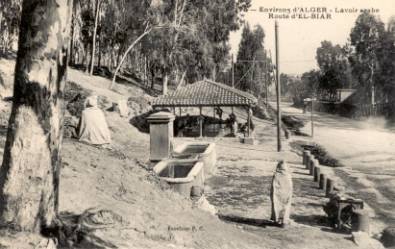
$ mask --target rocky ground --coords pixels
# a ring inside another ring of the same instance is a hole
[[[108,148],[99,148],[80,143],[72,138],[66,138],[63,144],[60,195],[60,212],[63,217],[72,217],[102,209],[101,215],[113,217],[112,221],[90,230],[75,238],[70,238],[69,247],[74,248],[246,248],[357,248],[349,234],[334,233],[324,222],[325,218],[321,206],[326,200],[301,164],[301,156],[291,149],[287,140],[283,141],[283,153],[276,152],[275,127],[272,122],[255,119],[258,145],[241,144],[236,138],[204,139],[216,142],[218,159],[217,169],[212,176],[206,180],[205,191],[208,199],[219,211],[222,217],[241,217],[245,222],[239,223],[222,220],[206,212],[193,207],[190,200],[171,192],[166,185],[158,181],[148,166],[149,135],[140,132],[129,123],[130,119],[149,109],[148,102],[151,97],[146,95],[140,88],[120,85],[113,91],[108,91],[109,81],[101,77],[89,76],[75,70],[69,70],[69,80],[106,99],[104,110],[112,134],[113,144]],[[293,171],[294,191],[294,199],[291,219],[295,220],[290,227],[282,228],[264,225],[270,215],[270,204],[269,193],[271,178],[277,162],[281,159],[285,160]],[[9,102],[0,101],[0,158],[1,158],[10,106]],[[131,112],[129,118],[124,118],[107,108],[120,99],[129,99]],[[178,144],[191,139],[178,137],[174,143]],[[6,78],[3,73],[3,81],[11,81],[12,77]],[[0,66],[5,64],[12,63],[2,61]]]

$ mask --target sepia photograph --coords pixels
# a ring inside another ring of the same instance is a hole
[[[390,0],[29,0],[0,0],[0,249],[376,249],[395,248],[395,2]]]

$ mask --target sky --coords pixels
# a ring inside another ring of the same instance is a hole
[[[315,58],[316,50],[320,45],[321,41],[326,40],[330,41],[334,44],[338,44],[342,45],[346,44],[350,33],[356,19],[360,13],[361,9],[375,9],[374,15],[379,16],[381,20],[385,23],[389,22],[390,17],[395,15],[395,0],[252,0],[252,5],[249,11],[244,14],[244,19],[252,27],[258,24],[262,26],[265,32],[265,37],[264,44],[265,48],[271,50],[272,57],[275,58],[275,40],[274,29],[275,17],[270,18],[269,13],[282,16],[282,18],[277,18],[279,29],[279,53],[280,71],[287,74],[300,75],[309,70],[318,68]],[[242,29],[231,33],[230,38],[231,51],[236,58],[242,30]],[[312,13],[320,16],[324,15],[326,19],[293,19],[293,14],[304,14],[310,18]],[[349,13],[339,13],[343,9],[348,9]],[[314,11],[312,12],[306,12],[304,8]],[[328,13],[332,18],[327,18]],[[289,15],[285,19],[283,15]],[[298,9],[294,12],[294,8]],[[326,11],[322,10],[326,7]]]

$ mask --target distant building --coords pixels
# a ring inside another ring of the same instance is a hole
[[[354,89],[349,89],[343,88],[345,89],[337,89],[335,94],[332,92],[324,91],[319,94],[318,95],[318,100],[319,102],[334,103],[340,103],[342,102],[352,95],[356,90]]]
[[[357,89],[337,89],[337,95],[336,102],[340,102],[340,103],[342,102],[352,95],[356,90]]]

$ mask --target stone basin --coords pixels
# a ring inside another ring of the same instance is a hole
[[[156,175],[162,180],[166,181],[171,187],[175,191],[186,197],[190,197],[191,192],[191,188],[194,186],[204,187],[204,170],[203,163],[197,160],[188,160],[172,159],[164,160],[159,162],[153,169]]]
[[[210,174],[215,167],[216,163],[216,152],[215,143],[201,142],[188,142],[178,146],[174,149],[172,154],[173,158],[185,158],[187,157],[192,158],[196,158],[204,164],[204,172],[206,176]]]

